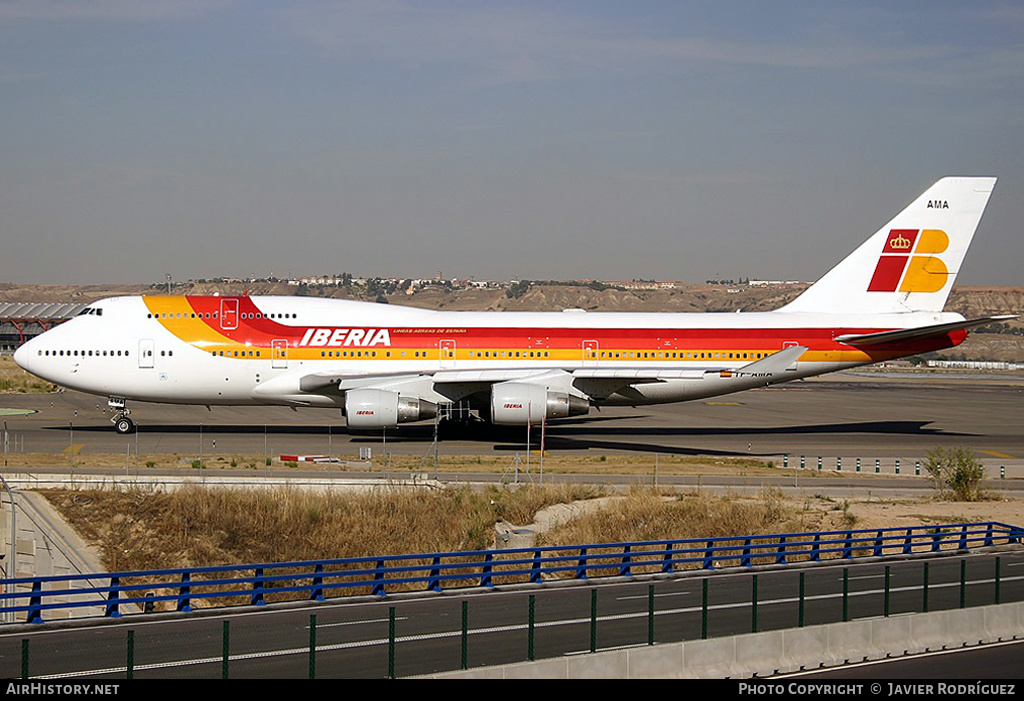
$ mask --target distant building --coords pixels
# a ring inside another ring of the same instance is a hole
[[[997,361],[979,361],[957,360],[926,360],[926,367],[992,370],[1024,370],[1024,363],[1017,363]]]
[[[13,350],[25,342],[58,324],[80,313],[89,304],[85,303],[62,303],[13,302],[9,303],[0,303],[0,350]]]

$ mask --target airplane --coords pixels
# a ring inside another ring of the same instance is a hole
[[[970,328],[1015,315],[968,319],[942,310],[997,179],[986,177],[946,177],[936,183],[792,302],[770,312],[706,313],[544,312],[459,312],[427,310],[370,302],[285,296],[122,296],[93,302],[77,316],[23,344],[14,359],[26,371],[66,388],[107,397],[117,433],[136,431],[127,402],[340,408],[351,430],[387,429],[408,422],[466,415],[501,425],[531,425],[588,413],[592,407],[652,405],[713,397],[956,346],[965,339]]]

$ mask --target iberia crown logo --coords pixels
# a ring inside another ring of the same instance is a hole
[[[945,286],[949,275],[946,265],[937,255],[946,251],[949,244],[949,237],[944,231],[936,229],[913,230],[909,229],[893,229],[889,233],[867,291],[888,292],[937,292]]]
[[[890,238],[889,243],[890,247],[895,250],[909,250],[912,245],[911,239],[907,238],[898,230],[895,231],[899,232],[896,236]]]

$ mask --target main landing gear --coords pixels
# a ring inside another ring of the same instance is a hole
[[[108,400],[108,406],[115,410],[116,414],[111,420],[114,424],[116,432],[123,435],[134,433],[136,430],[136,424],[128,417],[131,412],[126,406],[126,400],[121,397],[110,397]]]

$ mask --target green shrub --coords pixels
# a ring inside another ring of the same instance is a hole
[[[923,465],[933,481],[941,497],[958,501],[976,501],[984,498],[980,485],[984,475],[984,469],[977,457],[968,449],[958,447],[949,449],[937,448],[928,453]]]

